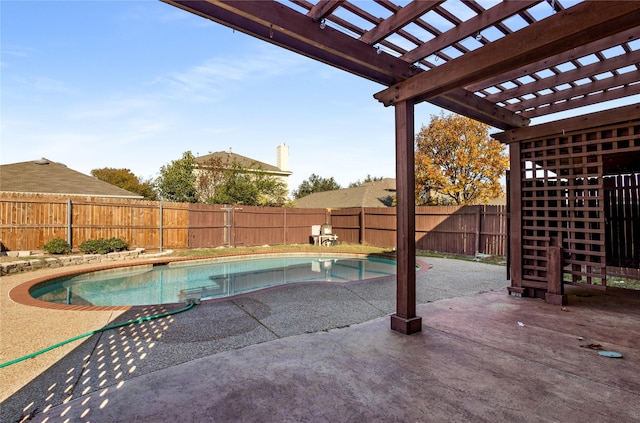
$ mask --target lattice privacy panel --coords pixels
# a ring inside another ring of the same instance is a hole
[[[547,272],[547,247],[556,241],[562,248],[564,282],[571,284],[587,284],[604,287],[606,283],[606,229],[603,177],[615,170],[609,168],[612,161],[606,159],[614,154],[640,151],[640,122],[629,123],[569,133],[532,141],[520,142],[522,219],[521,237],[522,245],[522,277],[524,287],[529,280],[534,287],[536,283],[546,282]]]

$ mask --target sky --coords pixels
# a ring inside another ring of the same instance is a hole
[[[276,166],[276,148],[281,142],[289,146],[290,190],[295,189],[312,174],[335,179],[342,187],[368,176],[395,178],[394,113],[372,97],[385,87],[251,37],[156,0],[126,1],[73,0],[59,1],[0,0],[0,164],[5,164],[47,158],[86,174],[99,167],[126,168],[143,179],[156,178],[161,167],[181,158],[187,150],[196,156],[226,150]],[[442,110],[425,102],[415,106],[415,133]],[[640,96],[621,100],[620,105],[640,101]],[[545,117],[531,123],[541,123],[553,117]],[[561,114],[566,117],[579,113],[574,111]],[[591,111],[602,109],[598,104]]]
[[[0,1],[0,5],[1,77],[1,102],[0,163],[5,164],[47,158],[86,174],[99,167],[126,168],[144,179],[157,177],[162,166],[180,158],[186,150],[198,155],[231,149],[235,153],[276,166],[276,148],[281,142],[289,146],[290,189],[295,189],[313,173],[326,178],[333,177],[342,187],[368,176],[395,177],[394,111],[375,100],[372,95],[386,87],[261,41],[158,1]],[[438,114],[440,109],[426,103],[416,107],[416,127],[428,123],[431,114]]]

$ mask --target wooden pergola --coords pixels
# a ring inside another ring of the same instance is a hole
[[[406,334],[421,331],[421,318],[415,314],[414,105],[425,101],[506,131],[494,136],[510,145],[511,165],[510,200],[511,204],[510,267],[513,295],[544,295],[550,302],[564,302],[562,273],[568,265],[573,278],[602,279],[605,252],[592,249],[603,245],[602,239],[584,240],[584,233],[605,230],[591,224],[604,222],[604,215],[593,217],[601,208],[602,178],[615,163],[640,152],[640,105],[622,99],[640,93],[640,1],[518,0],[377,0],[373,1],[317,0],[204,1],[162,0],[167,3],[287,49],[389,87],[373,95],[382,104],[395,107],[396,131],[397,223],[397,311],[391,318],[391,328]],[[581,107],[621,99],[616,109],[530,127],[531,119]],[[575,204],[581,195],[585,207],[588,218],[581,218]]]

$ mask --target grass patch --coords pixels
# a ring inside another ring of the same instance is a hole
[[[302,244],[295,245],[281,245],[227,248],[223,247],[213,248],[206,248],[176,251],[169,256],[180,257],[207,257],[221,255],[234,255],[268,253],[307,252],[334,253],[387,254],[395,255],[396,252],[394,248],[384,248],[355,244],[341,244],[334,246],[318,246]],[[477,256],[468,256],[437,252],[425,250],[416,250],[416,256],[427,257],[445,258],[477,262],[504,266],[506,263],[504,256],[493,256],[487,255]]]
[[[234,255],[249,254],[291,252],[309,252],[332,253],[389,254],[395,252],[391,249],[353,244],[341,244],[334,246],[317,246],[302,244],[296,245],[286,245],[264,246],[225,248],[205,248],[176,251],[169,256],[184,257],[204,257],[220,255]]]
[[[608,275],[606,281],[606,286],[620,288],[636,290],[640,290],[640,280],[635,279],[627,277]],[[572,281],[571,274],[564,274],[564,282],[583,284],[586,286],[589,286],[584,278],[580,278]],[[603,282],[601,278],[592,278],[592,282],[591,285],[596,286],[602,286]]]
[[[454,259],[468,261],[478,262],[488,264],[504,266],[506,265],[506,260],[504,256],[483,255],[475,256],[470,256],[447,253],[444,253],[426,250],[416,250],[416,256]]]
[[[631,289],[636,290],[640,290],[640,280],[623,277],[610,276],[607,280],[607,286],[621,288]]]

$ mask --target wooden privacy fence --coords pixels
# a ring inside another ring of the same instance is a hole
[[[189,215],[188,204],[98,197],[68,196],[36,194],[5,193],[0,193],[0,242],[3,250],[40,250],[47,241],[56,238],[65,239],[75,248],[88,239],[110,238],[115,237],[122,239],[132,247],[140,247],[152,249],[171,248],[185,248],[187,244],[188,219]]]
[[[506,227],[507,217],[506,206],[418,206],[415,211],[416,249],[467,255],[479,253],[494,255],[506,255]],[[352,208],[352,209],[331,210],[331,222],[334,232],[339,235],[339,240],[353,243],[361,243],[383,247],[396,247],[396,208]]]
[[[232,247],[266,245],[303,244],[310,242],[311,226],[324,223],[330,219],[329,212],[325,209],[270,208],[246,206],[228,206],[201,204],[189,204],[189,248],[198,248],[224,246]]]
[[[635,269],[635,275],[640,275],[640,174],[617,175],[604,178],[604,200],[606,261],[608,274],[617,274],[614,268]],[[621,276],[627,276],[623,272]]]
[[[40,250],[45,243],[54,238],[67,239],[75,249],[84,241],[91,239],[119,237],[134,247],[150,249],[170,249],[297,244],[310,243],[311,226],[329,222],[341,242],[358,243],[390,248],[395,247],[396,208],[358,208],[337,210],[210,205],[102,198],[0,193],[0,238],[3,250]],[[465,207],[416,207],[416,248],[456,254],[472,255],[476,253],[506,255],[506,208],[502,206],[469,206]]]

